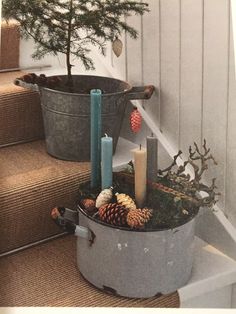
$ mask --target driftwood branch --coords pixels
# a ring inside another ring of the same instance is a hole
[[[180,151],[174,157],[174,159],[170,166],[165,169],[157,172],[170,182],[172,188],[176,190],[184,193],[195,199],[199,207],[202,206],[208,206],[210,207],[215,204],[220,193],[216,192],[217,187],[215,183],[216,179],[217,178],[213,178],[210,187],[202,183],[203,174],[208,170],[208,165],[209,161],[212,161],[214,165],[218,165],[216,161],[212,154],[210,154],[210,149],[207,146],[205,138],[202,146],[202,150],[201,152],[196,142],[194,142],[194,150],[190,145],[188,160],[186,161],[174,171],[173,169],[176,165],[176,161],[179,156],[183,153]],[[194,177],[191,179],[189,174],[184,173],[186,169],[187,165],[191,165],[193,169],[194,173]],[[202,197],[200,193],[204,191],[207,195]]]
[[[164,175],[162,174],[169,171],[176,165],[178,164],[176,162],[178,157],[181,156],[182,152],[183,151],[179,151],[173,158],[173,161],[171,165],[165,169],[161,170],[160,170],[157,172],[161,175]]]
[[[195,177],[194,180],[199,182],[201,179],[203,174],[208,168],[208,166],[207,161],[212,160],[215,165],[217,165],[217,163],[212,154],[208,154],[210,153],[210,149],[206,147],[206,141],[204,138],[203,149],[203,153],[201,153],[198,147],[198,145],[194,142],[195,149],[193,152],[191,146],[189,148],[189,162],[193,168],[194,170]],[[199,160],[200,162],[200,166],[195,163],[195,162]]]

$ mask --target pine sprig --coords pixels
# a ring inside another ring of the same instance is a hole
[[[3,0],[3,17],[7,20],[13,18],[21,24],[22,32],[23,36],[33,38],[36,44],[35,50],[33,57],[39,59],[43,58],[47,54],[52,54],[57,55],[61,53],[66,55],[69,86],[72,82],[71,67],[72,69],[71,57],[75,57],[79,59],[87,70],[94,69],[94,62],[89,56],[91,49],[90,44],[99,48],[101,53],[105,55],[105,45],[107,41],[112,41],[121,35],[124,31],[133,38],[137,38],[138,34],[137,30],[124,21],[124,17],[132,15],[141,15],[149,11],[148,4],[141,1],[117,0],[90,0],[88,1],[82,0]]]

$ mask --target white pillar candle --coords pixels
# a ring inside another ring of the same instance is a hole
[[[141,145],[140,148],[135,150],[133,150],[134,156],[134,161],[135,181],[135,198],[136,204],[138,208],[142,208],[144,205],[146,198],[146,176],[147,158],[147,154],[146,149],[142,148],[141,149]]]

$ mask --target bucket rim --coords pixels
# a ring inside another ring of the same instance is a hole
[[[131,84],[125,81],[119,79],[106,76],[88,75],[82,75],[84,74],[79,75],[75,74],[76,75],[72,75],[72,77],[87,77],[87,78],[91,77],[105,79],[110,79],[114,81],[118,81],[126,84],[128,88],[121,91],[110,93],[108,93],[102,94],[102,97],[112,96],[116,95],[120,95],[128,93],[133,87]],[[38,87],[42,90],[48,91],[52,93],[55,93],[64,95],[75,96],[86,97],[90,97],[90,94],[78,93],[72,93],[58,90],[47,87],[41,86]],[[68,76],[66,75],[53,75],[48,77],[54,77],[56,76],[61,78],[66,77]]]
[[[128,227],[112,225],[97,219],[87,214],[79,204],[77,206],[77,210],[82,214],[94,222],[95,222],[106,227],[113,228],[111,229],[116,229],[124,231],[132,232],[143,233],[167,231],[169,230],[173,232],[177,232],[179,228],[180,228],[189,223],[194,221],[194,220],[198,214],[199,211],[196,212],[194,216],[193,216],[188,220],[179,225],[174,227],[175,228],[167,227],[163,228],[147,229],[133,229]]]

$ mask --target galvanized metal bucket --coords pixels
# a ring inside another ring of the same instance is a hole
[[[136,231],[126,228],[118,228],[92,219],[80,208],[79,215],[79,221],[82,229],[78,226],[75,233],[78,235],[77,244],[77,265],[82,275],[91,283],[98,288],[117,295],[135,298],[145,298],[154,296],[160,294],[167,294],[175,291],[186,284],[190,278],[193,262],[193,258],[195,218],[183,225],[173,229],[146,231]],[[85,227],[88,231],[87,235],[84,239],[80,237],[80,231]]]
[[[186,284],[190,279],[193,262],[194,248],[195,218],[173,229],[155,230],[148,231],[140,230],[134,230],[124,227],[111,226],[88,215],[82,208],[78,207],[79,216],[75,211],[66,208],[63,217],[67,220],[74,221],[73,231],[77,237],[77,266],[83,277],[96,287],[109,293],[126,297],[139,298],[153,297],[159,294],[167,294],[175,291]],[[65,226],[64,223],[60,226]]]
[[[85,92],[80,94],[63,92],[48,88],[40,87],[41,98],[47,149],[48,153],[60,159],[76,161],[90,161],[90,96],[89,91],[92,89],[100,89],[103,91],[102,100],[102,134],[106,133],[113,138],[113,151],[115,151],[123,119],[127,101],[133,99],[149,99],[153,93],[154,87],[150,85],[145,87],[133,87],[129,84],[123,81],[107,77],[103,77],[86,75],[73,75],[74,85],[79,87]],[[60,76],[63,82],[66,80],[66,76]]]

